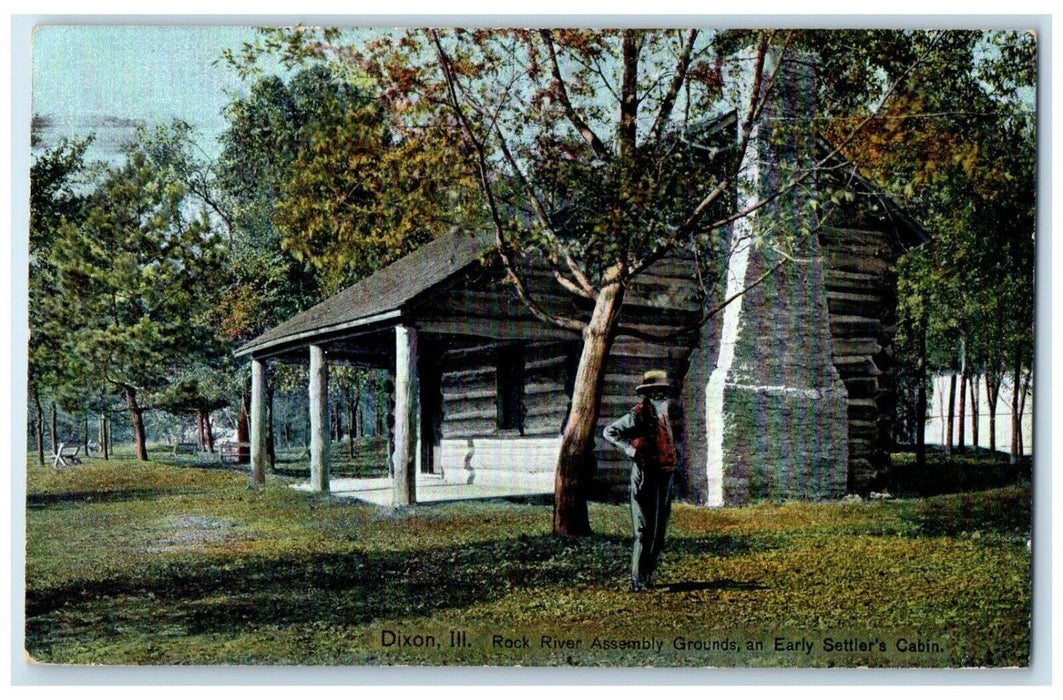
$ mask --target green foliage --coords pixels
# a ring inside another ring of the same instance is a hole
[[[220,324],[226,337],[237,342],[245,341],[318,301],[322,296],[320,282],[308,267],[282,248],[284,236],[275,223],[274,210],[298,152],[314,107],[312,97],[307,105],[296,102],[296,96],[308,92],[294,84],[291,89],[278,77],[262,78],[254,84],[246,97],[235,99],[227,108],[228,127],[221,139],[222,151],[216,166],[216,186],[226,204],[232,224],[230,250],[232,277],[228,291],[221,302]],[[301,78],[299,84],[328,84],[323,77],[310,74]]]
[[[128,150],[125,163],[108,170],[88,200],[83,223],[66,223],[60,230],[52,255],[58,274],[57,296],[50,300],[71,343],[65,357],[82,362],[80,373],[115,388],[152,390],[163,387],[178,370],[218,352],[208,317],[212,281],[218,278],[221,268],[220,248],[205,213],[189,211],[189,191],[174,175],[174,163],[163,146],[173,134],[160,130],[157,139],[143,132],[139,143]]]
[[[238,245],[235,250],[237,280],[229,302],[231,333],[246,339],[392,261],[460,221],[461,181],[447,150],[427,147],[424,136],[410,132],[396,136],[367,88],[365,79],[343,77],[346,72],[316,63],[306,66],[286,81],[274,76],[257,79],[247,97],[234,100],[228,108],[229,127],[224,135],[218,183],[232,203]]]
[[[890,119],[874,124],[867,139],[853,151],[922,222],[933,238],[931,244],[911,253],[898,265],[898,371],[924,363],[928,372],[965,370],[972,375],[984,373],[990,386],[998,386],[1002,375],[1016,366],[1033,367],[1033,283],[1035,250],[1036,134],[1032,99],[1035,76],[1032,59],[1037,45],[1031,35],[1013,32],[946,34],[928,65],[898,99]],[[907,136],[917,124],[922,128]]]
[[[203,411],[207,413],[227,405],[228,401],[218,390],[217,386],[211,386],[209,381],[203,381],[194,377],[189,377],[174,382],[152,397],[152,405],[161,409],[177,415],[183,415],[192,414],[198,411]]]
[[[59,298],[57,261],[54,254],[56,240],[64,226],[78,224],[84,219],[87,198],[83,190],[87,186],[88,169],[84,159],[90,140],[64,141],[33,159],[30,172],[30,220],[29,243],[30,264],[28,289],[30,338],[28,348],[30,396],[39,398],[43,391],[68,397],[79,378],[69,362],[67,337],[62,324],[62,303]]]
[[[85,199],[83,188],[87,174],[87,168],[84,158],[91,139],[75,141],[62,140],[58,145],[34,158],[30,172],[30,226],[29,249],[32,266],[44,263],[56,233],[63,223],[77,221],[82,215]]]

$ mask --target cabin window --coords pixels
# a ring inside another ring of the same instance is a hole
[[[500,350],[497,356],[496,394],[497,406],[497,428],[501,431],[515,431],[523,433],[523,398],[525,362],[523,349],[519,346],[510,346]]]

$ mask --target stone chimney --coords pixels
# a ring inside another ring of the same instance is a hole
[[[753,212],[732,224],[725,299],[747,290],[722,312],[722,319],[713,329],[718,356],[703,390],[705,442],[702,449],[692,449],[692,455],[705,454],[702,464],[689,464],[697,500],[709,506],[736,505],[759,499],[834,499],[844,494],[847,465],[847,391],[834,365],[820,249],[815,230],[815,215],[804,189],[814,187],[814,176],[806,177],[797,188],[788,185],[815,162],[812,120],[816,113],[816,61],[808,55],[787,53],[752,133],[736,194],[738,211],[756,207]],[[738,140],[753,85],[755,51],[734,58],[725,77],[738,117]],[[765,83],[780,59],[770,55],[763,70]],[[758,279],[781,262],[781,266],[758,283]]]

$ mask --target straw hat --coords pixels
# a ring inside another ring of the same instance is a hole
[[[642,382],[636,389],[636,393],[641,394],[648,393],[653,390],[659,389],[671,393],[674,389],[665,370],[653,369],[644,373]]]

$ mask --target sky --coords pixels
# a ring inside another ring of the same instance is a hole
[[[241,93],[245,85],[232,68],[218,60],[224,48],[238,48],[242,42],[255,38],[252,27],[197,26],[41,26],[35,30],[32,47],[32,113],[43,121],[42,145],[47,146],[63,136],[97,135],[93,155],[99,158],[110,158],[133,134],[137,124],[166,124],[177,118],[188,122],[201,133],[203,148],[213,156],[217,137],[226,125],[221,111],[234,94]]]

